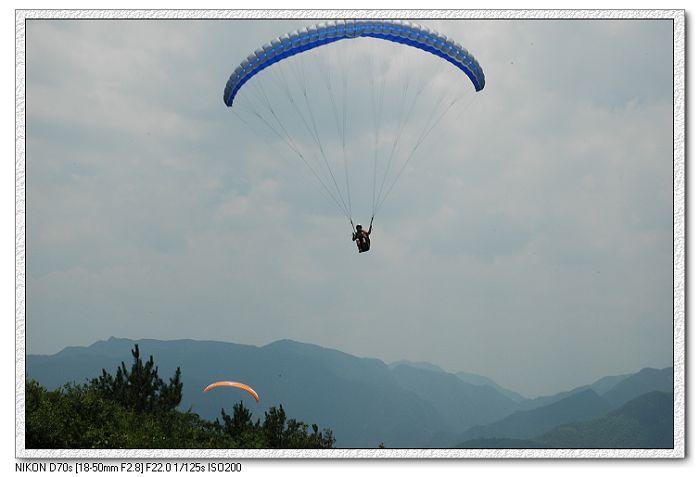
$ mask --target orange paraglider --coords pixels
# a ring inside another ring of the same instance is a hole
[[[256,391],[249,386],[245,384],[237,382],[229,381],[219,381],[211,384],[204,388],[203,392],[205,393],[211,389],[224,386],[227,387],[235,387],[243,390],[247,392],[255,398],[256,402],[261,401]]]

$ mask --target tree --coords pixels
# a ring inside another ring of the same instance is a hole
[[[335,442],[332,432],[327,428],[321,434],[316,424],[312,424],[312,433],[309,433],[309,427],[306,423],[293,419],[286,420],[286,414],[281,404],[278,408],[272,407],[265,414],[265,420],[262,425],[262,429],[266,444],[269,448],[331,448]]]
[[[243,400],[233,406],[234,411],[233,416],[229,416],[222,408],[221,412],[223,423],[221,427],[223,433],[232,439],[236,447],[243,448],[259,448],[264,447],[260,424],[259,420],[254,423],[252,421],[252,413],[243,404]]]
[[[272,448],[285,448],[284,433],[286,422],[286,414],[281,404],[280,403],[279,408],[272,407],[267,411],[265,413],[265,419],[262,426],[263,433],[267,445]]]
[[[241,401],[233,406],[234,412],[233,417],[226,414],[222,408],[221,412],[224,423],[223,426],[225,432],[234,437],[238,436],[244,432],[254,427],[252,420],[252,413],[243,405],[243,401]]]
[[[178,406],[182,398],[182,392],[181,371],[179,366],[167,385],[158,375],[158,369],[154,364],[153,356],[144,364],[141,359],[138,344],[136,344],[132,353],[134,360],[131,371],[127,370],[126,365],[122,362],[114,377],[103,369],[101,376],[92,380],[91,384],[107,398],[118,402],[125,407],[138,413],[156,411],[171,411]]]

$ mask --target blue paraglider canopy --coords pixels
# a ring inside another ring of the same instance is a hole
[[[422,26],[402,21],[341,20],[316,25],[279,37],[248,56],[235,70],[227,82],[224,93],[224,103],[230,107],[238,91],[252,77],[269,66],[286,58],[320,46],[341,40],[362,37],[371,37],[409,45],[424,50],[442,58],[455,65],[469,77],[477,92],[485,87],[485,77],[480,65],[471,54],[460,45],[443,35]]]

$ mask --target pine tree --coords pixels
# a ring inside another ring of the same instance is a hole
[[[101,376],[92,380],[92,384],[102,393],[105,398],[116,401],[126,408],[133,410],[137,413],[159,411],[167,412],[176,408],[182,399],[182,392],[181,371],[179,366],[167,385],[158,375],[158,368],[154,364],[153,356],[144,364],[140,356],[138,344],[136,344],[132,353],[134,362],[129,372],[124,362],[122,362],[114,377],[103,369]]]
[[[272,407],[267,411],[265,413],[265,419],[262,426],[264,436],[268,446],[271,448],[286,448],[285,441],[286,414],[281,404],[280,403],[279,408]]]
[[[224,423],[223,426],[224,432],[233,437],[237,437],[254,427],[252,420],[252,413],[243,404],[243,400],[233,406],[234,412],[232,417],[226,414],[222,408],[221,412]]]

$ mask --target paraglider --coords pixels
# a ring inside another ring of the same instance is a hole
[[[484,72],[474,56],[458,43],[441,33],[414,23],[396,20],[338,20],[308,26],[272,40],[246,57],[231,74],[224,89],[223,101],[250,128],[253,123],[274,133],[273,142],[286,146],[311,174],[320,193],[333,202],[349,221],[360,253],[369,251],[369,231],[357,229],[353,220],[353,201],[350,184],[350,165],[357,167],[367,157],[367,169],[372,171],[372,182],[359,195],[371,203],[371,216],[373,220],[421,145],[443,119],[468,93],[481,91],[485,86]],[[318,61],[318,71],[308,71],[305,63]],[[410,55],[405,61],[398,56]]]
[[[221,387],[233,387],[241,389],[247,392],[258,402],[260,401],[259,394],[248,385],[242,383],[231,381],[218,381],[211,384],[204,388],[203,393],[205,393],[214,388]]]
[[[358,248],[358,252],[361,253],[369,251],[370,247],[370,236],[372,229],[372,224],[370,224],[369,230],[365,231],[359,223],[356,227],[356,232],[353,232],[352,236],[352,240],[356,242]]]

